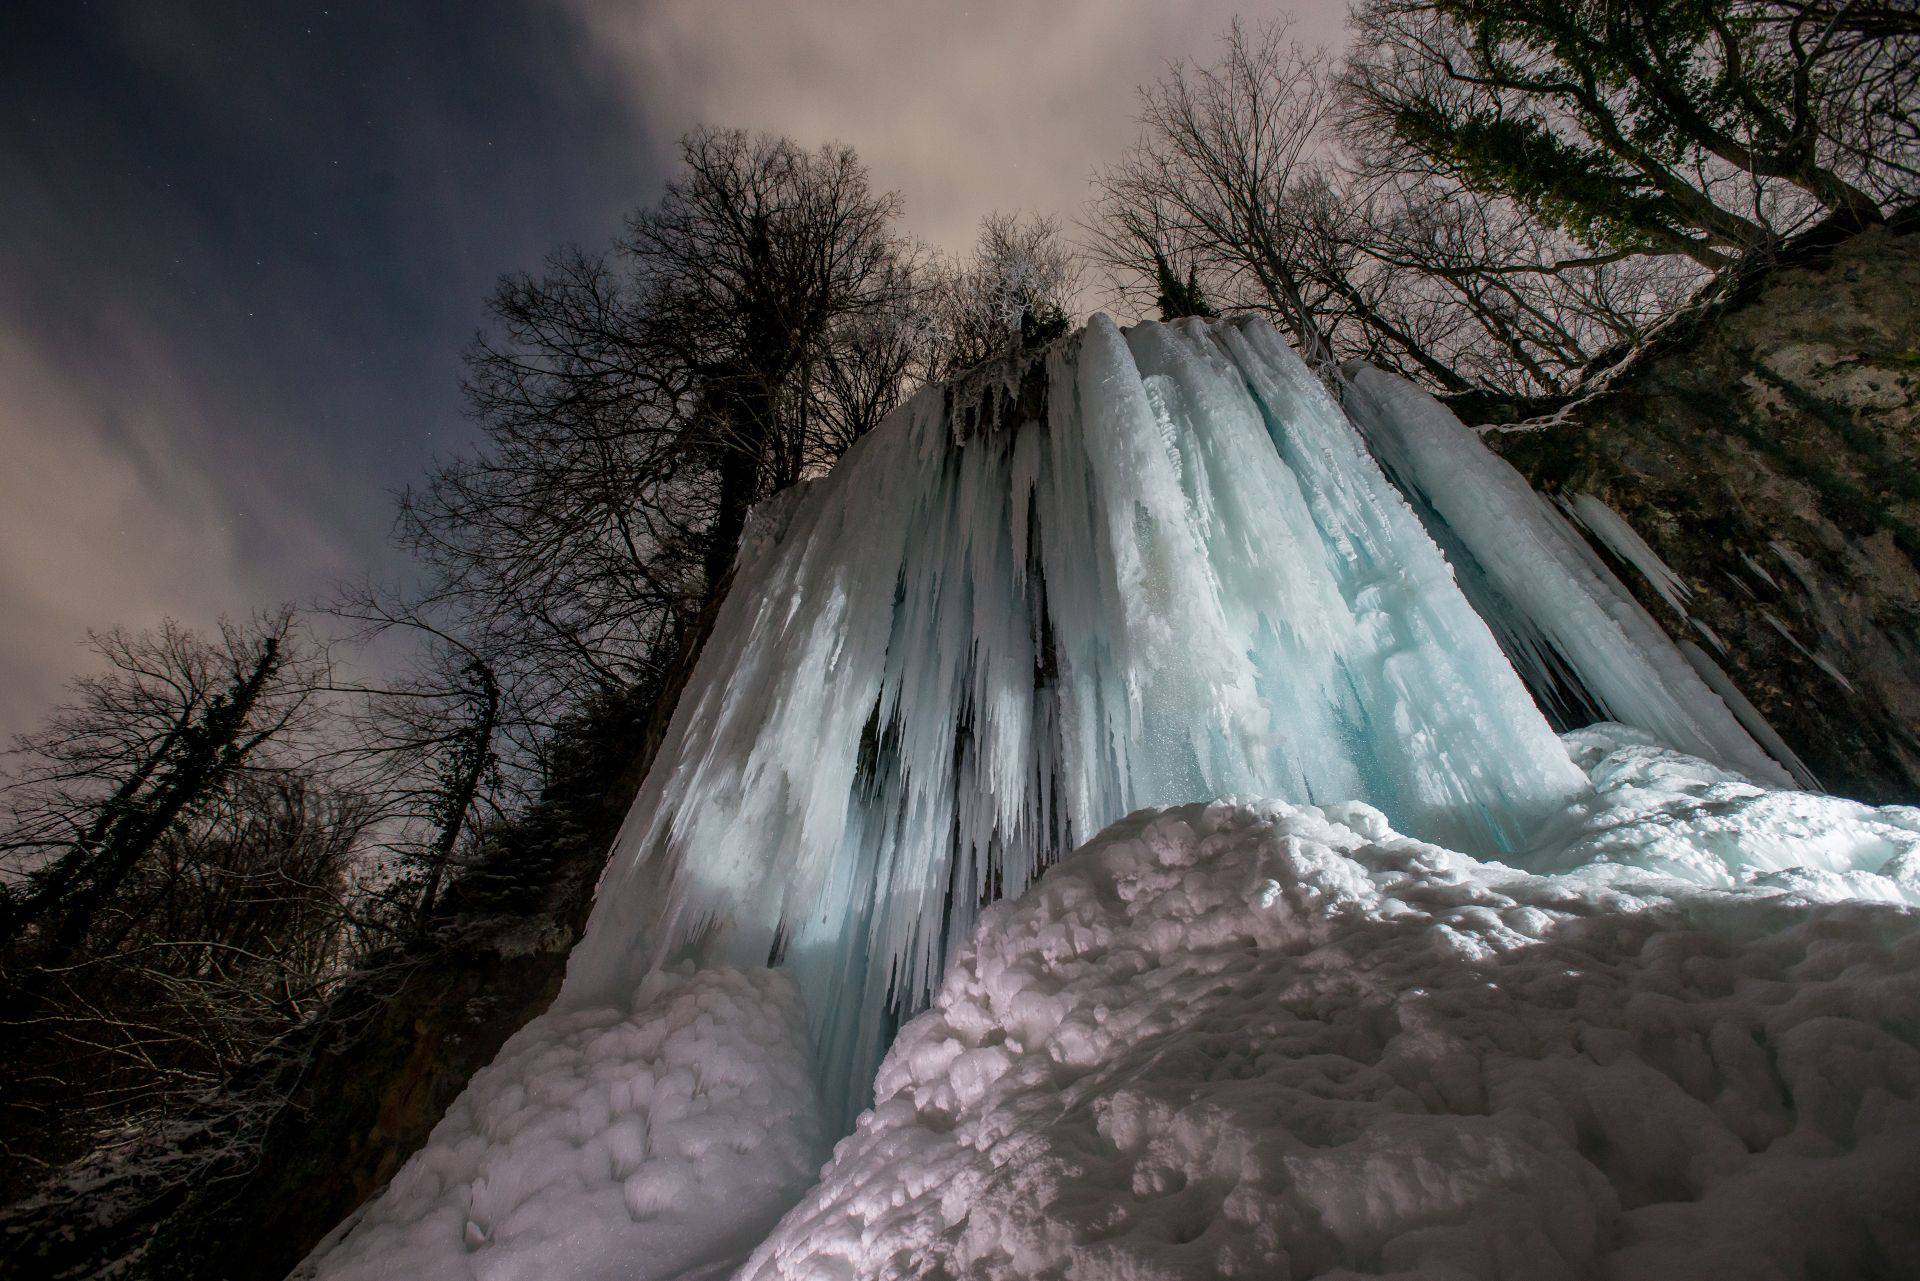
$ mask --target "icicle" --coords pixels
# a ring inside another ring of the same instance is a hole
[[[620,999],[649,969],[669,963],[785,966],[807,1000],[826,1082],[854,1109],[896,1019],[920,1006],[982,902],[1020,892],[1061,850],[1136,808],[1236,793],[1374,803],[1406,831],[1466,849],[1513,851],[1587,786],[1451,578],[1445,561],[1335,405],[1265,322],[1118,329],[1103,317],[1047,355],[1045,421],[993,423],[1019,378],[982,382],[977,411],[958,415],[939,391],[924,392],[799,497],[760,524],[653,773],[624,828],[562,998],[573,1007]]]
[[[1352,372],[1347,406],[1380,457],[1404,487],[1417,495],[1498,593],[1488,612],[1505,614],[1503,630],[1540,643],[1515,655],[1523,663],[1551,653],[1558,670],[1535,673],[1538,685],[1570,673],[1604,717],[1643,729],[1676,748],[1744,772],[1759,781],[1791,787],[1795,777],[1761,746],[1718,693],[1697,674],[1687,658],[1556,511],[1511,468],[1485,448],[1444,406],[1413,385],[1377,370],[1362,367]]]
[[[1687,618],[1693,591],[1640,536],[1627,520],[1598,498],[1586,493],[1576,493],[1570,497],[1560,496],[1559,504],[1579,525],[1597,538],[1621,561],[1631,565],[1675,613]]]

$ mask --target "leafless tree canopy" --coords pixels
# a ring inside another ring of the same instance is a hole
[[[1166,315],[1193,309],[1193,300],[1272,313],[1307,354],[1325,363],[1361,357],[1446,390],[1555,395],[1573,388],[1599,355],[1630,345],[1716,271],[1828,213],[1867,218],[1913,194],[1916,33],[1911,13],[1891,5],[1623,1],[1580,6],[1532,0],[1370,0],[1356,11],[1356,48],[1344,67],[1291,41],[1284,26],[1233,28],[1217,63],[1176,66],[1142,94],[1140,142],[1097,179],[1091,250],[1127,299],[1157,301]]]
[[[0,858],[17,883],[9,888],[8,913],[15,931],[30,930],[38,947],[56,960],[72,954],[88,940],[102,912],[176,824],[235,781],[289,767],[270,751],[312,724],[312,697],[325,664],[299,636],[290,610],[244,625],[223,624],[219,641],[209,643],[169,622],[153,633],[137,635],[116,631],[92,638],[106,671],[76,681],[74,700],[54,713],[45,730],[17,741],[5,786],[8,825],[0,838]]]
[[[941,263],[926,272],[925,302],[930,351],[922,376],[931,381],[945,379],[1000,355],[1041,345],[1067,332],[1082,277],[1080,253],[1066,241],[1054,219],[995,211],[982,220],[971,260]]]
[[[1265,311],[1283,325],[1303,351],[1323,363],[1362,358],[1450,391],[1482,386],[1521,392],[1557,391],[1572,381],[1596,353],[1630,335],[1670,303],[1689,273],[1622,266],[1622,256],[1592,251],[1532,219],[1511,202],[1488,198],[1438,174],[1373,163],[1345,142],[1336,68],[1325,53],[1300,48],[1281,25],[1254,30],[1235,25],[1216,66],[1177,66],[1142,94],[1142,138],[1120,163],[1098,176],[1091,251],[1117,278],[1123,296],[1166,302],[1168,284],[1187,281],[1214,306]]]
[[[496,325],[469,354],[469,402],[488,439],[476,454],[449,462],[405,502],[400,531],[432,571],[428,589],[408,610],[437,617],[495,669],[509,715],[550,722],[555,710],[649,677],[688,620],[725,576],[751,503],[833,459],[895,404],[920,349],[910,318],[916,256],[892,231],[898,198],[875,191],[851,149],[804,150],[788,140],[703,129],[682,141],[682,171],[657,204],[635,215],[611,253],[557,252],[540,275],[506,277],[491,303]]]
[[[348,907],[362,833],[373,815],[361,797],[331,785],[313,762],[319,748],[317,696],[326,683],[326,660],[284,610],[203,640],[171,623],[147,634],[109,633],[93,639],[105,670],[81,680],[42,732],[18,740],[0,787],[7,813],[0,848],[0,1031],[10,1047],[0,1074],[8,1134],[49,1130],[73,1134],[168,1108],[211,1086],[301,1019],[339,973],[353,933]]]

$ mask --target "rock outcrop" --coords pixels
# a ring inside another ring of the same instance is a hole
[[[1621,514],[1692,591],[1685,619],[1630,566],[1615,567],[1674,636],[1690,638],[1715,658],[1828,790],[1876,803],[1920,800],[1920,305],[1920,216],[1851,233],[1817,233],[1732,285],[1642,353],[1602,392],[1538,426],[1513,427],[1517,406],[1454,406],[1539,489],[1555,496],[1593,495]]]

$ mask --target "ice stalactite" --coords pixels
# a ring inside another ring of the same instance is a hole
[[[1119,328],[1103,318],[1046,356],[1045,419],[965,431],[964,396],[929,390],[850,453],[832,473],[770,514],[749,551],[659,760],[615,849],[586,938],[572,959],[562,1005],[615,1000],[659,964],[781,965],[797,979],[809,1009],[826,1080],[850,1118],[897,1018],[920,1007],[981,902],[1018,893],[1062,850],[1138,807],[1237,793],[1374,804],[1403,829],[1456,848],[1515,852],[1587,786],[1419,524],[1323,388],[1264,321]]]
[[[1676,645],[1561,515],[1430,395],[1402,379],[1365,367],[1349,371],[1345,402],[1378,457],[1422,511],[1434,535],[1446,544],[1467,589],[1533,687],[1550,700],[1556,693],[1597,716],[1641,728],[1677,748],[1782,787],[1813,781],[1744,699],[1721,697],[1730,684],[1701,650]],[[1573,508],[1608,546],[1639,569],[1662,596],[1682,609],[1685,587],[1619,516],[1584,494]]]

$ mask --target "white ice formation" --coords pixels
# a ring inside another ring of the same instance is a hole
[[[1461,581],[1537,691],[1563,690],[1603,718],[1644,728],[1676,748],[1740,770],[1751,777],[1785,786],[1807,782],[1769,754],[1684,652],[1623,586],[1575,529],[1514,470],[1487,450],[1452,413],[1420,388],[1376,369],[1352,370],[1344,401],[1379,457],[1444,541]],[[1584,493],[1570,500],[1570,510],[1613,552],[1628,562],[1682,615],[1689,590],[1618,514]]]
[[[435,1281],[725,1276],[810,1181],[806,1155],[837,1133],[879,1095],[820,1183],[756,1254],[752,1276],[1206,1277],[1426,1269],[1425,1276],[1685,1275],[1638,1264],[1752,1222],[1743,1250],[1771,1251],[1781,1214],[1844,1214],[1775,1275],[1840,1274],[1896,1188],[1913,1195],[1914,949],[1902,903],[1915,901],[1917,815],[1785,790],[1770,731],[1700,650],[1676,647],[1568,525],[1431,400],[1382,376],[1358,373],[1346,413],[1262,320],[1117,327],[1099,318],[1033,368],[921,393],[821,479],[762,512],[657,763],[627,819],[555,1011],[517,1035],[386,1192],[310,1261],[307,1276]],[[1540,690],[1631,725],[1555,736],[1514,666]],[[1072,848],[1130,812],[1190,805],[1128,823],[1028,888]],[[1818,1160],[1833,1188],[1793,1192]]]
[[[828,1081],[851,1118],[897,1017],[920,1007],[983,900],[1020,893],[1042,867],[1110,822],[1140,807],[1236,793],[1375,804],[1403,830],[1465,850],[1517,851],[1586,787],[1418,521],[1320,384],[1266,323],[1118,328],[1102,317],[1048,356],[1045,420],[967,431],[954,395],[928,390],[780,512],[748,553],[659,759],[619,841],[561,1000],[583,1005],[616,999],[659,963],[783,965],[802,987]]]
[[[797,995],[785,976],[763,969],[656,973],[643,982],[628,1005],[544,1015],[517,1033],[459,1097],[421,1152],[295,1276],[347,1281],[611,1281],[726,1274],[812,1183],[827,1146]]]
[[[1920,901],[1920,813],[1856,814],[1853,853],[1882,871],[1752,876],[1769,821],[1675,820],[1653,809],[1608,829],[1624,850],[1631,825],[1654,849],[1694,842],[1682,876],[1620,863],[1542,877],[1399,836],[1372,807],[1224,800],[1134,815],[1061,864],[1023,899],[990,908],[928,1011],[904,1027],[878,1076],[876,1102],[808,1195],[738,1274],[742,1281],[814,1281],[818,1278],[1147,1279],[1360,1277],[1647,1281],[1913,1275],[1920,1251],[1920,938],[1907,911],[1839,896]],[[1712,769],[1634,740],[1578,742],[1614,782],[1648,771],[1711,788]]]

